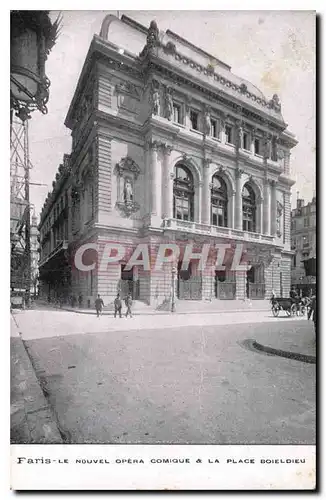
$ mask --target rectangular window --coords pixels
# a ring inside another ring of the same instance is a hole
[[[243,149],[248,151],[250,150],[250,146],[249,135],[247,132],[244,132],[243,135]]]
[[[194,130],[198,130],[198,112],[191,110],[190,113],[191,128]]]
[[[217,120],[213,120],[212,118],[211,123],[211,136],[215,138],[218,138],[218,127]]]
[[[225,127],[226,143],[231,144],[233,144],[233,140],[232,127],[231,125],[226,125]]]
[[[173,121],[176,123],[182,124],[182,118],[181,109],[181,105],[177,104],[178,103],[173,103]]]
[[[260,139],[256,138],[254,142],[254,151],[256,155],[261,155],[261,143]]]
[[[305,217],[304,220],[304,227],[309,227],[309,217]]]

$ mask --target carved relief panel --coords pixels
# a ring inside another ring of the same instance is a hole
[[[126,81],[122,81],[117,83],[115,87],[115,91],[117,96],[117,102],[118,110],[134,114],[139,114],[140,110],[141,93],[141,89],[133,83]]]

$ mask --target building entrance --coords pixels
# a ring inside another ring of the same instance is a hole
[[[130,269],[131,270],[126,270],[126,265],[121,265],[121,269],[120,290],[121,297],[124,298],[130,293],[134,301],[135,300],[139,299],[139,280],[135,279],[134,272],[134,268]]]
[[[181,270],[182,262],[178,262],[178,268],[177,293],[180,300],[202,300],[202,277],[200,276],[193,275],[193,263],[190,263],[187,270]]]
[[[234,299],[236,295],[236,282],[231,280],[224,269],[220,271],[216,270],[215,273],[215,297],[221,300]]]
[[[259,300],[264,299],[265,295],[265,284],[260,278],[262,273],[259,271],[263,271],[263,268],[257,266],[253,266],[247,271],[246,282],[246,296],[252,300]]]

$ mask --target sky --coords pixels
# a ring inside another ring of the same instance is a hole
[[[258,87],[269,100],[275,92],[279,95],[282,106],[282,113],[289,130],[295,134],[299,143],[291,152],[291,174],[296,183],[293,189],[292,206],[296,203],[296,191],[307,201],[311,201],[315,188],[315,14],[311,11],[150,11],[134,10],[130,11],[119,11],[120,16],[124,14],[147,26],[155,18],[160,30],[170,29],[229,65],[233,73],[248,80]],[[46,63],[46,73],[51,82],[47,116],[35,111],[29,123],[30,157],[32,164],[31,181],[46,184],[46,186],[31,186],[31,201],[35,206],[36,215],[40,214],[47,192],[52,189],[52,182],[65,153],[71,153],[70,131],[65,127],[64,122],[93,34],[99,34],[103,19],[108,13],[117,15],[117,11],[75,11],[62,11],[63,24],[60,36]],[[59,12],[51,11],[51,16],[54,20]]]

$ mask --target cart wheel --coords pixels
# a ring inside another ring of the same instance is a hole
[[[297,311],[297,309],[296,304],[292,304],[292,305],[290,309],[291,310],[287,310],[288,315],[291,316],[289,315],[295,316]]]
[[[272,312],[275,317],[277,317],[279,314],[279,310],[280,310],[278,306],[273,306],[272,308]]]

